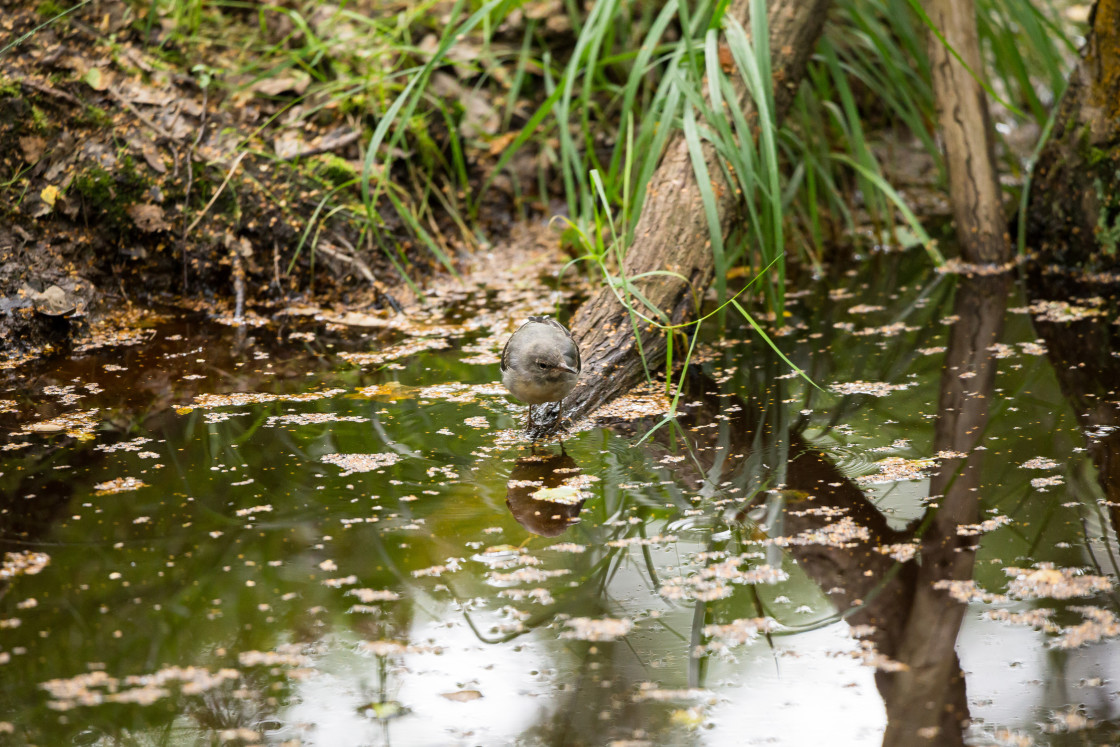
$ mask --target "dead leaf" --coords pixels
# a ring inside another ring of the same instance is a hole
[[[469,702],[481,698],[482,694],[476,690],[463,690],[459,691],[446,693],[441,693],[441,696],[449,700],[457,702]]]
[[[109,87],[110,79],[107,73],[102,72],[99,68],[93,67],[88,70],[84,77],[85,82],[93,89],[99,91],[104,91]]]
[[[289,159],[294,158],[307,147],[305,142],[300,134],[292,132],[283,134],[274,139],[274,150],[278,157],[282,159]]]
[[[46,316],[56,317],[61,316],[68,316],[76,310],[76,303],[63,289],[56,285],[51,285],[42,292],[29,294],[36,312]]]
[[[44,138],[36,136],[19,137],[19,144],[25,161],[30,164],[36,163],[41,158],[46,146],[46,142]]]
[[[501,134],[495,137],[490,143],[488,151],[490,155],[496,157],[501,155],[512,143],[520,134],[522,130],[513,131]]]
[[[123,82],[117,93],[121,98],[134,104],[160,107],[169,105],[175,99],[171,92],[147,86],[134,81]]]
[[[163,210],[160,206],[149,203],[135,203],[127,208],[127,213],[137,227],[146,232],[169,231],[171,227],[164,218]]]
[[[150,142],[146,140],[139,144],[139,148],[144,159],[148,166],[158,173],[163,174],[167,172],[167,167],[159,153],[158,149]]]
[[[735,69],[735,65],[732,53],[729,46],[725,43],[721,43],[718,48],[718,55],[720,67],[725,74],[731,74]]]
[[[301,96],[306,90],[310,82],[310,78],[307,74],[296,75],[264,78],[251,86],[251,90],[266,95],[275,96],[290,92]]]

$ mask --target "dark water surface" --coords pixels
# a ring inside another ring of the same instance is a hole
[[[623,411],[533,449],[518,430],[525,410],[502,391],[492,354],[521,317],[487,328],[460,305],[409,332],[332,325],[311,316],[277,316],[264,326],[234,328],[200,318],[151,320],[137,336],[7,371],[0,511],[5,560],[0,601],[0,742],[13,744],[180,745],[239,744],[376,745],[1106,744],[1120,735],[1120,632],[1116,592],[1120,498],[1120,404],[1115,303],[1057,283],[904,274],[915,262],[877,256],[855,273],[815,284],[791,302],[788,332],[774,338],[826,393],[798,378],[747,329],[710,330],[701,374],[690,377],[677,422],[638,442],[661,418]],[[347,352],[380,353],[381,360],[342,357]]]

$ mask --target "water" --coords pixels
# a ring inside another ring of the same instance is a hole
[[[168,310],[132,321],[133,336],[8,371],[7,445],[1,474],[5,586],[0,604],[0,730],[11,744],[292,744],[319,745],[788,744],[1104,743],[1116,735],[1120,665],[1115,593],[1119,480],[1116,474],[1115,306],[1057,296],[1099,313],[1084,320],[1031,323],[1031,316],[1061,319],[1070,310],[1038,305],[1021,284],[933,276],[911,259],[879,255],[851,273],[812,284],[791,302],[790,330],[774,339],[819,385],[880,394],[822,392],[796,375],[745,327],[707,334],[702,375],[690,377],[677,422],[639,441],[661,418],[621,412],[534,447],[520,435],[524,409],[502,392],[492,354],[537,295],[508,287],[442,298],[410,331],[344,326],[306,315],[273,313],[264,326],[236,328]]]

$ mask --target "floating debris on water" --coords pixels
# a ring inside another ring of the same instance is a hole
[[[1050,642],[1051,648],[1066,649],[1072,649],[1111,638],[1120,637],[1120,621],[1115,614],[1109,611],[1095,607],[1081,606],[1073,606],[1070,610],[1082,614],[1087,620],[1077,625],[1061,628],[1060,635]]]
[[[920,548],[920,543],[916,541],[912,542],[900,543],[874,547],[875,551],[888,556],[900,562],[908,562],[916,556]]]
[[[43,434],[64,433],[69,436],[82,440],[92,439],[99,422],[95,417],[99,410],[95,408],[90,410],[70,413],[51,419],[26,425],[18,432],[22,434]]]
[[[137,478],[131,477],[120,477],[93,485],[95,491],[100,495],[107,495],[136,490],[148,486],[148,484]]]
[[[372,472],[397,463],[402,458],[397,453],[390,453],[362,454],[346,454],[332,453],[320,457],[320,461],[340,467],[343,471],[340,476],[345,476],[356,473]]]
[[[870,531],[865,527],[858,524],[850,517],[845,516],[839,520],[822,527],[806,530],[792,537],[774,537],[763,540],[763,544],[769,544],[781,547],[818,545],[827,547],[846,548],[856,547],[860,542],[867,542],[870,538]]]
[[[835,383],[829,386],[830,390],[841,395],[863,394],[878,397],[884,397],[893,392],[908,389],[912,384],[892,384],[881,382],[853,381],[849,382]]]
[[[929,476],[928,470],[936,466],[938,462],[934,459],[906,459],[899,457],[889,457],[875,463],[879,470],[876,474],[858,476],[855,481],[861,485],[865,485],[923,479]]]
[[[237,407],[255,404],[260,404],[280,401],[303,402],[315,401],[336,396],[345,393],[345,389],[334,388],[316,392],[309,392],[293,394],[280,394],[260,392],[243,392],[220,395],[216,394],[203,394],[197,395],[191,405],[181,408],[180,411],[188,411],[193,408],[208,409],[233,406]]]
[[[947,591],[952,598],[959,602],[965,603],[974,602],[997,603],[1009,601],[1010,597],[1004,594],[997,594],[986,591],[978,586],[974,580],[963,580],[941,579],[933,583],[933,589]]]
[[[450,344],[446,339],[440,338],[410,340],[388,348],[376,353],[362,353],[342,352],[339,357],[355,365],[362,366],[378,366],[402,358],[414,356],[422,352],[450,348]]]
[[[148,675],[133,675],[120,679],[109,675],[103,671],[95,671],[64,679],[53,679],[39,684],[51,697],[46,706],[57,711],[66,711],[81,706],[93,706],[105,703],[123,703],[148,705],[172,695],[169,685],[176,684],[185,695],[197,695],[221,686],[228,682],[240,679],[242,675],[238,670],[226,668],[213,672],[201,667],[193,666],[184,667],[170,666]]]
[[[1004,569],[1005,573],[1013,578],[1008,588],[1008,595],[1020,599],[1030,599],[1041,598],[1064,599],[1089,596],[1103,592],[1112,591],[1113,583],[1106,577],[1083,574],[1079,568],[1057,568],[1052,564],[1044,563],[1033,569],[1009,567]]]
[[[1009,525],[1012,521],[1009,516],[998,515],[977,524],[970,524],[958,525],[956,530],[957,536],[975,536],[993,531],[1003,526]]]
[[[128,441],[120,442],[113,444],[99,444],[95,446],[95,450],[107,452],[125,451],[136,452],[140,450],[144,444],[150,443],[153,439],[145,437],[141,437]]]
[[[1100,297],[1092,297],[1080,300],[1085,305],[1078,305],[1072,304],[1067,301],[1058,301],[1044,300],[1033,303],[1028,307],[1029,313],[1039,322],[1064,323],[1073,322],[1103,315],[1105,312],[1103,308],[1104,299]]]
[[[363,604],[370,604],[376,602],[390,602],[399,600],[401,595],[390,590],[379,590],[363,588],[361,589],[352,589],[347,591],[347,595],[354,596],[358,598]]]
[[[1062,629],[1051,619],[1055,611],[1048,608],[1036,608],[1029,610],[1017,612],[1005,609],[986,610],[983,614],[983,618],[996,621],[1004,622],[1015,625],[1026,625],[1050,633],[1056,633]]]
[[[5,552],[2,564],[0,568],[0,581],[5,581],[21,575],[35,575],[41,572],[50,562],[50,557],[47,553],[28,551],[20,551],[18,552]]]
[[[634,623],[628,619],[605,618],[595,619],[582,617],[565,620],[565,625],[572,629],[560,634],[560,638],[599,642],[604,641],[612,641],[625,636],[630,632]]]
[[[761,634],[768,634],[782,627],[772,617],[762,617],[758,618],[745,618],[737,619],[727,624],[710,624],[703,627],[702,633],[710,639],[704,646],[702,651],[719,652],[732,647],[744,645],[753,641]]]
[[[302,413],[286,415],[269,416],[264,425],[271,427],[279,425],[309,425],[340,422],[369,422],[369,418],[361,416],[345,416],[332,413]]]
[[[641,386],[611,402],[595,410],[590,417],[601,420],[607,420],[614,419],[627,421],[636,420],[642,418],[662,416],[669,411],[671,404],[663,385],[652,384]]]
[[[789,576],[784,570],[767,565],[763,565],[742,571],[739,566],[753,559],[741,556],[735,556],[721,562],[709,565],[688,576],[680,576],[664,580],[658,592],[666,599],[673,601],[693,600],[700,601],[713,601],[731,596],[734,590],[731,584],[774,584],[788,580]]]

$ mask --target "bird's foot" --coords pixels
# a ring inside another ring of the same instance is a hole
[[[557,430],[561,422],[561,413],[560,402],[549,402],[538,406],[535,421],[530,423],[526,429],[526,434],[533,440],[544,438]]]

